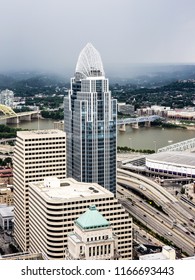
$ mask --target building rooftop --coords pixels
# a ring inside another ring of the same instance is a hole
[[[64,136],[66,135],[64,131],[56,129],[51,129],[47,130],[40,130],[24,131],[19,131],[17,132],[17,136],[22,138],[25,139],[37,138],[41,138],[46,137],[46,139],[49,135],[49,137]]]
[[[149,254],[146,254],[139,257],[140,260],[166,260],[175,259],[175,249],[167,245],[164,245],[162,249],[162,252]]]
[[[140,256],[139,259],[142,260],[166,260],[170,259],[168,258],[161,252],[159,253],[149,254]]]
[[[164,162],[176,164],[179,166],[185,167],[186,166],[195,166],[195,157],[194,153],[184,152],[171,151],[167,152],[162,152],[149,155],[146,156],[146,160],[152,160],[162,162]]]
[[[75,180],[72,178],[65,178],[67,179],[63,179],[59,180],[59,184],[54,182],[54,183],[48,185],[44,184],[44,181],[37,182],[33,182],[29,183],[29,186],[34,188],[33,189],[41,196],[47,201],[51,201],[51,199],[53,203],[55,201],[58,203],[64,201],[64,202],[69,201],[73,201],[78,200],[85,199],[88,197],[93,198],[102,197],[109,197],[114,196],[111,192],[96,183],[87,183],[79,182]],[[57,181],[55,177],[53,177],[53,181]]]
[[[97,210],[95,205],[91,205],[88,210],[79,217],[75,222],[79,227],[86,230],[89,229],[89,230],[94,229],[105,227],[107,227],[111,224],[102,216],[102,214]]]
[[[0,214],[3,218],[7,217],[11,217],[14,216],[14,211],[13,213],[14,207],[12,206],[6,206],[8,207],[4,207],[0,208]]]

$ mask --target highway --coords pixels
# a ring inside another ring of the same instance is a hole
[[[195,218],[192,210],[191,212],[187,211],[186,207],[182,207],[182,203],[179,203],[177,199],[156,183],[144,177],[137,174],[119,169],[117,179],[118,184],[122,184],[122,187],[118,186],[117,189],[117,197],[120,201],[130,213],[148,227],[163,236],[168,240],[172,241],[178,248],[180,248],[190,256],[194,255],[195,237],[195,226],[194,222],[189,221]],[[141,198],[129,190],[125,190],[125,186],[136,190],[143,194],[150,199],[154,201],[157,205],[162,206],[162,208],[166,214],[157,210],[147,203]],[[139,187],[141,183],[142,188]]]
[[[169,208],[169,213],[171,217],[173,214],[173,218],[182,222],[193,220],[195,220],[195,213],[194,215],[190,212],[185,209],[187,208],[184,208],[182,203],[178,201],[178,199],[171,194],[165,189],[162,186],[148,178],[138,174],[121,169],[117,169],[118,173],[117,174],[117,182],[122,182],[120,181],[126,182],[131,183],[130,186],[142,192],[150,198],[154,200],[156,204],[160,205],[165,209]],[[142,186],[146,189],[144,190],[141,189],[140,186]]]
[[[15,141],[17,139],[15,138],[9,138],[5,139],[0,139],[0,143],[6,143],[11,141]]]

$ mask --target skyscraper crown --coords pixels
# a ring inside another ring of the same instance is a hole
[[[88,43],[82,50],[80,53],[77,63],[76,67],[75,76],[77,79],[81,79],[89,77],[96,77],[103,76],[105,75],[102,62],[101,57],[99,53],[94,47],[91,43]]]

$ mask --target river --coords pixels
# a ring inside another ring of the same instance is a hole
[[[165,146],[192,138],[195,138],[195,130],[179,129],[166,129],[151,127],[150,128],[142,127],[138,129],[133,129],[127,125],[126,128],[126,132],[122,132],[118,131],[117,142],[117,146],[126,146],[130,147],[134,149],[148,149],[157,150],[157,149]],[[50,129],[54,127],[54,120],[46,119],[42,119],[38,120],[33,120],[30,122],[22,122],[18,125],[14,124],[9,126],[16,127],[20,127],[23,129]]]

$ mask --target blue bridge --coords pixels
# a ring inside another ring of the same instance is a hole
[[[146,116],[134,118],[128,118],[120,119],[117,121],[117,125],[120,125],[120,129],[118,130],[122,131],[125,131],[126,129],[125,130],[125,125],[129,124],[132,125],[133,128],[137,128],[138,129],[139,127],[139,123],[144,122],[145,124],[145,126],[150,126],[150,123],[158,119],[163,119],[160,116],[156,115],[152,115],[150,116]]]

